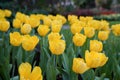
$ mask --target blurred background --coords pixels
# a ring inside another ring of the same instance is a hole
[[[28,14],[33,13],[51,14],[53,15],[60,14],[66,16],[69,14],[74,14],[80,16],[92,16],[103,15],[118,14],[119,14],[120,10],[119,7],[120,9],[120,0],[0,0],[0,8],[3,9],[9,9],[13,11],[15,14],[18,11]],[[101,18],[101,16],[98,17],[100,18],[96,17],[97,19]],[[116,17],[119,18],[120,18],[119,15]],[[105,18],[102,16],[102,20],[103,19]]]

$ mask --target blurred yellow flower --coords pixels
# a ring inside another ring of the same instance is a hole
[[[92,38],[93,37],[95,33],[95,29],[91,27],[84,27],[84,33],[88,38]]]
[[[0,31],[6,32],[6,30],[7,32],[10,26],[10,23],[9,22],[5,20],[6,21],[0,21]]]
[[[74,58],[73,61],[72,70],[76,73],[82,74],[90,68],[86,65],[86,64],[84,60],[85,59],[79,58]]]
[[[73,43],[77,46],[83,46],[86,40],[86,36],[82,34],[76,33],[73,37]]]
[[[27,62],[20,64],[18,71],[19,71],[20,79],[21,80],[43,80],[42,72],[40,67],[39,66],[35,66],[33,69],[33,71],[31,65]],[[32,70],[32,71],[31,72],[31,70]]]
[[[49,42],[51,40],[52,41],[58,39],[60,39],[62,37],[59,33],[55,33],[51,32],[48,36],[48,38]]]
[[[39,25],[39,28],[38,26],[37,32],[38,32],[40,36],[46,36],[46,35],[50,30],[48,26],[46,25]]]
[[[109,32],[107,31],[99,31],[98,36],[99,40],[103,40],[101,41],[107,40],[109,36]]]
[[[59,55],[63,53],[65,49],[66,45],[64,40],[59,40],[58,38],[57,40],[49,41],[49,48],[52,53],[52,54]]]
[[[114,24],[116,25],[112,25],[112,30],[115,36],[120,36],[120,24]]]
[[[5,14],[6,17],[10,17],[12,13],[10,10],[6,9],[4,10]]]
[[[108,60],[108,56],[107,58],[104,53],[99,53],[94,51],[88,52],[90,51],[86,50],[85,55],[85,60],[88,67],[93,68],[101,67],[101,66],[105,65]]]
[[[96,30],[100,30],[101,29],[101,25],[100,21],[96,20],[91,20],[90,22],[89,20],[86,26],[87,27],[92,27]]]
[[[72,21],[73,19],[77,19],[79,18],[75,15],[68,15],[68,21]]]
[[[92,51],[101,52],[103,48],[103,45],[101,41],[95,40],[90,40],[90,51]]]
[[[89,16],[83,17],[85,16],[81,16],[79,17],[80,21],[82,21],[86,23],[89,21],[93,20],[93,17]]]
[[[35,28],[40,25],[40,21],[38,19],[34,18],[30,18],[29,20],[29,24],[30,24],[32,28]]]
[[[75,34],[76,33],[80,33],[83,28],[82,22],[78,21],[78,22],[73,23],[70,28],[72,33]]]
[[[62,24],[65,24],[67,20],[66,19],[64,16],[57,14],[55,18],[57,20],[62,20]]]
[[[25,19],[27,18],[25,18],[26,16],[26,15],[20,12],[17,12],[15,16],[15,18],[19,19],[22,23],[25,23]]]
[[[5,13],[4,10],[0,9],[0,18],[4,18],[5,17]]]
[[[30,51],[34,49],[39,41],[38,37],[36,36],[24,35],[23,38],[22,42],[22,46],[26,51]]]
[[[16,28],[20,28],[22,26],[22,22],[18,19],[17,18],[13,20],[13,27]]]
[[[12,32],[14,33],[10,33],[10,44],[14,46],[20,46],[20,45],[22,41],[22,37],[19,32]]]
[[[101,30],[108,31],[110,30],[109,26],[109,22],[108,22],[104,20],[102,20],[101,22],[100,20],[101,26]]]
[[[30,24],[23,24],[23,26],[21,26],[21,33],[24,34],[29,34],[30,33],[32,29]]]
[[[53,20],[51,24],[52,33],[53,32],[59,33],[62,27],[62,21],[60,20]]]
[[[68,20],[72,26],[73,22],[74,23],[79,21],[78,17],[75,15],[68,15]]]
[[[30,18],[34,18],[40,21],[40,17],[35,14],[31,14],[30,17]]]
[[[43,24],[48,26],[52,26],[51,25],[52,20],[48,17],[45,16],[43,19]]]
[[[47,16],[52,20],[56,19],[54,18],[56,17],[50,14]]]

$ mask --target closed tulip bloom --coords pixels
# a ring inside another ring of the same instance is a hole
[[[76,33],[73,37],[73,43],[77,46],[83,46],[86,40],[86,36],[85,35]]]
[[[65,49],[65,47],[66,45],[64,40],[52,40],[54,41],[49,41],[49,48],[52,54],[59,55],[63,53]]]
[[[32,28],[37,28],[35,27],[39,26],[40,22],[39,20],[34,18],[30,18],[29,20],[29,24],[30,24]]]
[[[34,49],[39,41],[38,37],[36,36],[24,35],[23,38],[22,45],[23,49],[27,50],[25,51],[30,51],[34,50]]]
[[[84,27],[84,33],[88,38],[92,38],[93,37],[95,33],[95,29],[91,27]]]
[[[38,20],[40,20],[40,17],[39,16],[35,14],[31,14],[30,17],[30,18],[34,18]]]
[[[10,23],[7,21],[0,21],[0,31],[6,32],[7,30],[8,32],[9,26],[10,28]]]
[[[75,15],[68,15],[68,21],[69,21],[71,25],[77,21],[79,21],[78,17]]]
[[[108,60],[108,56],[107,58],[104,53],[100,53],[93,51],[89,52],[88,49],[85,53],[85,59],[87,66],[91,68],[95,68],[103,66]]]
[[[24,34],[29,34],[30,33],[32,29],[30,24],[24,24],[21,28],[21,33]]]
[[[25,19],[27,18],[25,18],[26,16],[26,15],[20,12],[17,12],[15,18],[19,19],[22,23],[25,23]]]
[[[72,69],[75,73],[82,74],[88,70],[89,68],[86,64],[84,60],[81,58],[74,58],[73,61]]]
[[[101,29],[101,25],[100,21],[96,20],[90,20],[92,21],[88,21],[87,26],[88,27],[92,27],[96,30],[100,30]]]
[[[59,33],[62,27],[62,21],[60,20],[53,20],[51,24],[52,33],[53,32]]]
[[[48,36],[48,40],[51,41],[58,39],[60,39],[62,37],[59,33],[55,33],[51,32]]]
[[[110,30],[109,26],[109,22],[108,22],[104,20],[102,20],[101,22],[100,20],[101,26],[101,30],[106,31]]]
[[[52,20],[56,19],[54,18],[56,17],[50,14],[47,16]]]
[[[5,15],[6,17],[10,17],[12,13],[10,10],[5,9],[5,11],[4,9]]]
[[[44,17],[43,20],[43,24],[49,26],[51,25],[52,20],[48,17]]]
[[[108,31],[99,31],[98,36],[99,40],[102,40],[103,41],[108,39],[109,33]]]
[[[40,36],[46,36],[47,34],[50,30],[48,26],[46,25],[39,25],[38,30],[37,28],[37,32],[38,32]]]
[[[57,14],[55,18],[57,19],[55,20],[62,20],[62,24],[65,24],[67,20],[66,19],[64,16]]]
[[[5,13],[4,10],[0,9],[0,18],[4,18],[5,17]]]
[[[101,41],[95,40],[90,40],[90,51],[92,51],[101,52],[103,48],[103,45]]]
[[[80,33],[83,28],[83,25],[82,27],[81,22],[76,22],[72,24],[70,28],[72,33],[75,34],[76,33]]]
[[[42,72],[40,67],[39,66],[35,66],[33,69],[33,71],[31,65],[27,62],[20,64],[18,71],[19,71],[20,79],[21,80],[43,80]],[[31,70],[32,70],[32,71],[31,72]]]
[[[89,21],[93,20],[93,17],[89,16],[85,17],[84,16],[80,16],[79,18],[81,22],[82,21],[86,23]]]
[[[115,36],[120,36],[120,24],[115,24],[117,25],[112,25],[112,30]]]
[[[13,27],[16,28],[20,28],[22,24],[22,22],[18,19],[17,18],[13,20]]]
[[[14,46],[20,46],[22,41],[22,37],[19,32],[12,32],[14,33],[10,33],[10,44]]]

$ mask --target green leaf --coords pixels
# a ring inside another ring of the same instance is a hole
[[[62,61],[64,69],[66,70],[68,74],[70,73],[69,64],[69,59],[67,55],[68,54],[63,53],[62,55],[63,59],[63,63]]]
[[[19,47],[16,57],[15,57],[17,61],[17,66],[19,66],[22,62],[22,53],[23,55],[22,47]]]
[[[94,80],[95,78],[95,74],[93,69],[89,69],[89,70],[82,74],[82,76],[83,80]]]
[[[11,80],[19,80],[19,78],[20,77],[16,76],[10,79]]]
[[[46,77],[47,75],[47,80],[56,80],[56,75],[57,71],[56,73],[56,68],[53,62],[55,62],[51,60],[54,60],[52,58],[54,57],[52,57],[48,60],[47,65],[46,75],[47,73]]]

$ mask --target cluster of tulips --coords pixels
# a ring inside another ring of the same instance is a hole
[[[17,12],[14,17],[14,18],[11,23],[7,20],[12,14],[13,13],[9,10],[4,10],[0,9],[0,44],[0,56],[3,58],[0,58],[0,79],[5,80],[19,80],[17,79],[24,80],[55,80],[59,79],[64,80],[102,80],[106,79],[111,80],[111,79],[118,80],[120,79],[120,44],[120,24],[115,24],[111,26],[110,26],[109,22],[108,22],[104,20],[98,21],[100,20],[95,20],[93,17],[87,16],[86,17],[82,16],[79,17],[75,15],[70,15],[66,18],[63,16],[58,14],[54,16],[53,15],[33,14],[28,15],[20,12]],[[67,26],[67,28],[63,28]]]

